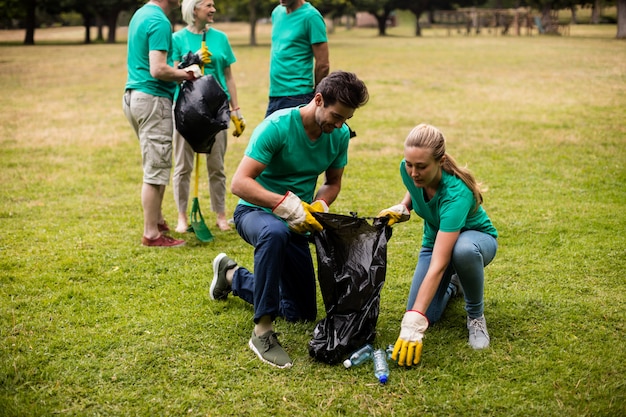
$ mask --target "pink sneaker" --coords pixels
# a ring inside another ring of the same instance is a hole
[[[179,247],[184,245],[187,243],[183,240],[179,240],[163,234],[158,237],[154,239],[150,239],[146,237],[142,237],[142,245],[152,247]]]

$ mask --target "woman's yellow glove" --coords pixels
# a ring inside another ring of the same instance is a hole
[[[205,65],[211,63],[211,58],[212,54],[209,50],[205,42],[203,42],[201,47],[196,53],[196,54],[202,63],[202,65]]]
[[[388,217],[389,219],[387,226],[390,226],[396,223],[407,221],[410,219],[410,213],[408,209],[404,204],[398,204],[383,210],[375,217]]]
[[[424,334],[429,325],[428,320],[424,314],[416,310],[407,310],[402,321],[400,334],[395,344],[392,355],[392,360],[397,361],[399,366],[409,366],[416,365],[420,362],[422,350],[422,342]]]
[[[236,108],[236,110],[231,111],[231,119],[234,125],[233,136],[238,137],[244,132],[246,125],[245,120],[241,114],[240,110]]]

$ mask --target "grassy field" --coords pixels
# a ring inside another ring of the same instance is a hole
[[[626,47],[615,39],[615,26],[572,26],[570,36],[446,36],[445,29],[425,29],[422,38],[411,37],[412,25],[401,25],[381,39],[373,28],[347,31],[338,27],[330,38],[331,68],[355,71],[368,85],[372,100],[350,122],[359,135],[352,141],[343,190],[332,211],[370,216],[399,201],[403,191],[398,171],[404,137],[414,125],[424,121],[440,127],[448,138],[448,150],[489,188],[484,204],[500,233],[498,256],[486,271],[485,312],[492,340],[490,349],[477,352],[468,347],[463,302],[456,298],[440,322],[427,331],[421,365],[408,371],[391,364],[390,382],[383,387],[377,383],[370,365],[349,370],[312,361],[306,348],[315,323],[291,324],[279,320],[275,325],[295,364],[291,370],[278,370],[262,364],[247,347],[253,310],[238,299],[212,303],[208,295],[214,256],[223,251],[251,268],[253,251],[235,232],[219,232],[210,213],[206,178],[202,179],[200,201],[216,240],[205,245],[186,234],[186,247],[163,250],[142,247],[141,166],[138,144],[120,108],[125,76],[125,32],[120,29],[119,44],[80,45],[83,28],[37,30],[36,46],[22,47],[23,32],[0,32],[0,149],[0,416],[88,415],[291,416],[617,416],[626,414],[626,279]],[[259,26],[259,47],[247,47],[248,27],[241,24],[219,24],[230,36],[238,60],[234,68],[242,111],[250,126],[241,138],[231,138],[225,163],[230,178],[253,130],[264,115],[268,85],[269,26]],[[421,239],[421,221],[414,216],[410,222],[395,226],[388,250],[387,280],[382,292],[376,344],[383,347],[396,340]],[[163,205],[167,219],[173,224],[176,212],[170,186]],[[228,195],[228,211],[232,211],[237,198]],[[320,296],[318,319],[325,317]]]

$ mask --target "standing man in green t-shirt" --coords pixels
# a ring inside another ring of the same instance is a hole
[[[326,27],[323,17],[317,9],[309,3],[303,0],[280,0],[280,4],[272,11],[272,36],[271,40],[269,101],[265,117],[280,109],[293,107],[310,102],[314,95],[315,88],[324,77],[328,75],[330,66]]]
[[[128,34],[127,61],[128,74],[123,101],[124,113],[139,139],[142,156],[143,170],[143,181],[141,196],[144,218],[144,228],[142,242],[144,246],[174,247],[184,245],[186,241],[173,238],[163,233],[170,231],[165,221],[161,209],[165,188],[169,181],[172,162],[172,135],[173,131],[172,102],[177,83],[187,80],[192,80],[201,76],[200,68],[196,65],[181,69],[174,69],[171,55],[172,37],[172,27],[167,15],[174,7],[178,7],[179,0],[150,0],[134,14],[129,24]]]
[[[237,231],[244,240],[254,247],[254,273],[242,267],[223,253],[214,258],[214,274],[210,289],[211,299],[226,299],[230,292],[254,306],[254,329],[248,345],[263,362],[281,368],[290,367],[293,363],[278,341],[273,328],[273,320],[279,316],[290,322],[316,320],[317,311],[315,275],[307,236],[309,232],[323,229],[310,212],[326,212],[340,192],[343,172],[346,165],[350,134],[346,122],[369,98],[365,84],[352,73],[338,71],[330,74],[321,81],[312,100],[306,105],[277,111],[265,119],[254,131],[244,155],[232,179],[231,189],[240,199],[233,216]],[[324,181],[316,192],[317,180],[324,173]]]

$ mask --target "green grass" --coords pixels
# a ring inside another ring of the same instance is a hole
[[[125,75],[125,44],[80,46],[82,27],[36,31],[36,39],[48,44],[25,48],[13,42],[14,33],[0,32],[0,86],[3,92],[0,119],[0,416],[78,415],[409,416],[415,415],[614,416],[626,414],[625,281],[626,233],[626,48],[615,37],[615,26],[572,26],[570,37],[446,36],[445,29],[425,29],[422,38],[412,38],[412,25],[402,25],[380,39],[374,29],[346,31],[339,27],[330,39],[331,67],[356,72],[368,85],[372,100],[349,122],[359,135],[352,143],[342,192],[332,211],[370,216],[400,200],[403,190],[398,173],[404,137],[419,122],[433,123],[446,133],[449,151],[489,187],[484,204],[500,233],[498,256],[486,270],[485,311],[493,344],[485,351],[473,351],[467,344],[463,301],[455,299],[441,321],[427,331],[422,363],[414,369],[400,369],[391,363],[390,383],[380,387],[369,365],[349,370],[312,361],[306,349],[314,324],[290,324],[280,320],[275,324],[295,364],[285,372],[260,363],[246,345],[252,328],[252,308],[241,301],[213,302],[208,297],[213,257],[224,250],[244,265],[252,267],[252,249],[233,232],[220,232],[210,211],[206,179],[202,179],[200,201],[215,240],[205,245],[186,235],[187,247],[165,250],[141,248],[142,214],[140,202],[141,164],[137,141],[120,110]],[[238,60],[234,67],[242,110],[249,126],[242,138],[230,138],[226,161],[229,179],[266,107],[269,27],[259,27],[259,47],[248,47],[246,25],[220,25],[230,35]],[[421,239],[421,222],[415,218],[395,227],[389,246],[387,281],[383,289],[376,345],[383,346],[396,340]],[[167,219],[174,223],[176,213],[170,186],[163,205]],[[229,194],[228,207],[231,212],[237,199]]]

